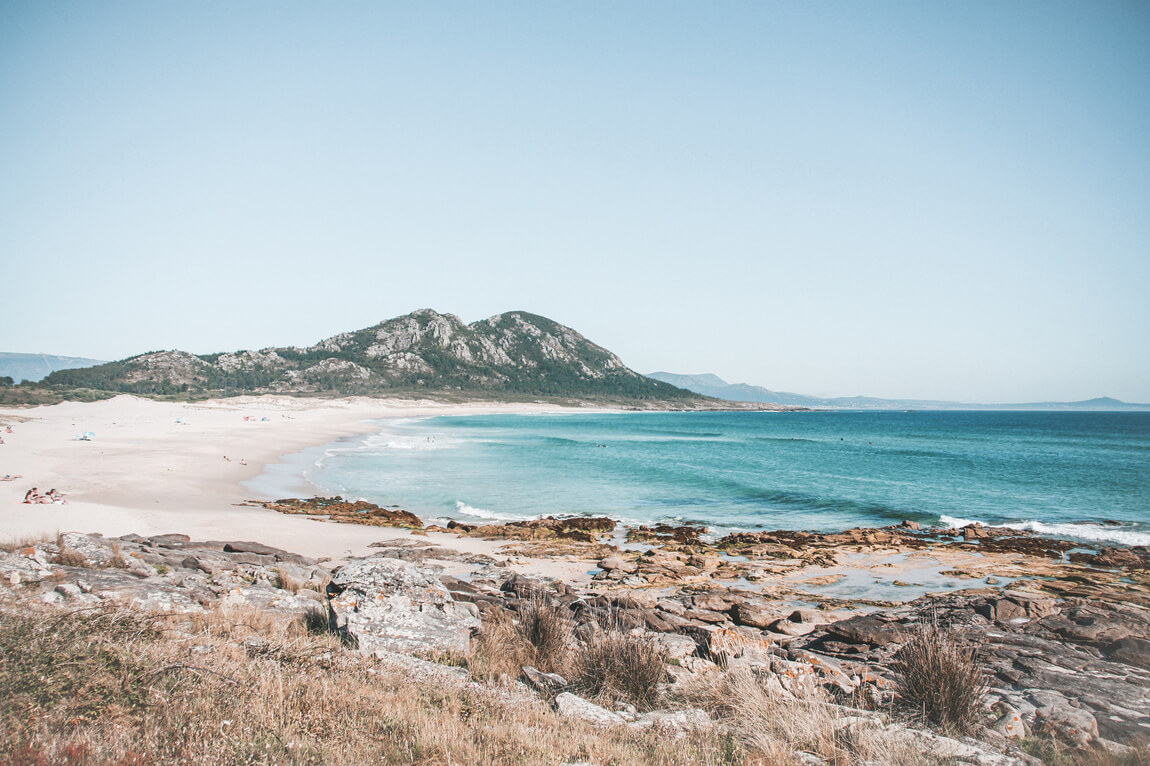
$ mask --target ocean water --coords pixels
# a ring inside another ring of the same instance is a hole
[[[556,514],[606,515],[628,524],[699,523],[719,534],[734,530],[797,529],[824,531],[895,524],[907,518],[928,525],[960,526],[975,521],[1107,544],[1150,545],[1150,413],[920,412],[731,412],[457,416],[379,421],[379,433],[351,438],[291,456],[248,487],[266,497],[315,491],[403,507],[430,521],[514,520]]]

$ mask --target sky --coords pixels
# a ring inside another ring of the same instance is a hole
[[[571,326],[640,372],[714,373],[728,380],[814,395],[862,395],[990,402],[1073,400],[1105,395],[1150,403],[1150,4],[1143,2],[666,2],[101,2],[0,1],[0,350],[113,359],[170,347],[200,353],[307,344],[425,307],[473,321],[514,309],[534,312]]]

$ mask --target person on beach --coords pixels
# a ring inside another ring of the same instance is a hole
[[[38,503],[40,499],[38,488],[34,487],[26,493],[23,503],[29,504],[34,503]]]
[[[60,504],[67,504],[68,502],[65,496],[54,488],[51,488],[45,497],[47,498],[49,502]]]

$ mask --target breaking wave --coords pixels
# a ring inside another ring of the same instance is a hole
[[[1032,532],[1045,536],[1106,543],[1114,543],[1127,546],[1150,546],[1150,532],[1131,530],[1128,525],[1104,525],[1093,523],[1050,523],[1032,520],[997,523],[992,523],[941,515],[940,522],[945,525],[956,529],[976,523],[986,526],[996,526]]]

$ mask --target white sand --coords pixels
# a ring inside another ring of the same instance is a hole
[[[557,411],[554,405],[480,403],[449,405],[427,402],[355,398],[336,400],[304,399],[279,396],[245,397],[190,404],[157,402],[127,395],[94,403],[67,403],[29,409],[0,409],[0,424],[13,426],[11,435],[0,430],[0,475],[21,475],[16,481],[0,482],[0,541],[72,531],[105,535],[183,533],[197,540],[252,540],[313,557],[343,558],[370,554],[369,542],[410,535],[404,530],[331,523],[236,505],[251,497],[238,483],[258,476],[264,465],[286,455],[345,436],[376,430],[368,419],[486,413],[519,413]],[[426,539],[456,550],[496,555],[501,543],[434,534]],[[588,567],[576,563],[530,561],[516,567],[570,580],[579,578]],[[36,486],[43,493],[54,487],[68,496],[68,504],[22,504],[24,493]],[[86,431],[96,434],[89,442],[75,438]]]

